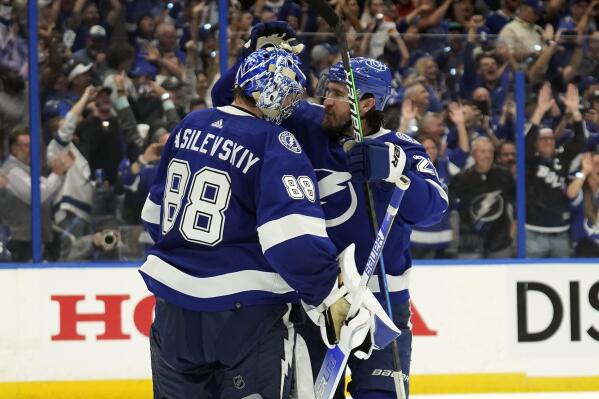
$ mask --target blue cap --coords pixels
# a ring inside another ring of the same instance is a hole
[[[132,70],[129,72],[129,76],[132,78],[143,76],[147,76],[154,79],[156,72],[156,67],[146,61],[142,61],[138,60],[134,65]]]
[[[525,5],[534,8],[535,12],[539,13],[539,14],[543,11],[545,7],[544,6],[543,1],[539,0],[522,0],[521,5]]]
[[[59,117],[63,118],[70,111],[71,105],[65,101],[59,100],[50,100],[45,103],[42,113],[43,120],[46,121],[50,119],[55,117]]]
[[[374,59],[361,57],[351,58],[350,63],[353,71],[354,79],[359,98],[367,94],[373,95],[375,102],[375,109],[379,111],[383,110],[391,94],[392,76],[388,67],[380,61]],[[328,81],[345,82],[345,72],[342,61],[341,61],[329,68],[328,77]]]

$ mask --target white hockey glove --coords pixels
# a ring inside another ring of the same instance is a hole
[[[340,344],[344,345],[346,348],[355,349],[354,355],[360,359],[368,359],[374,350],[383,349],[401,334],[400,330],[396,327],[370,289],[360,286],[361,277],[358,273],[355,264],[340,261],[344,284],[348,291],[347,299],[350,304],[361,295],[361,306],[357,314],[342,327],[341,332]],[[347,248],[338,258],[349,256]],[[351,259],[354,259],[353,252],[355,248],[352,243],[351,250]]]
[[[303,303],[304,309],[311,320],[320,327],[322,337],[324,342],[327,347],[332,348],[339,340],[341,328],[347,317],[350,305],[347,299],[348,292],[347,287],[344,283],[343,268],[342,264],[351,263],[355,271],[355,265],[354,256],[355,246],[353,243],[341,253],[337,259],[341,268],[341,272],[338,279],[338,282],[334,284],[330,293],[319,306],[313,306]]]
[[[315,307],[303,304],[308,315],[314,323],[320,326],[321,335],[326,346],[331,348],[338,343],[350,350],[357,349],[354,353],[358,358],[365,359],[369,357],[373,349],[381,349],[398,336],[400,332],[386,314],[370,290],[366,287],[360,287],[360,276],[357,271],[354,257],[355,245],[351,244],[337,257],[341,269],[339,284],[335,284],[331,292],[320,305]],[[362,304],[353,318],[346,320],[351,303],[360,296],[362,297]]]

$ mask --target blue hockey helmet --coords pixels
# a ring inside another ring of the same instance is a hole
[[[298,56],[279,48],[265,48],[253,52],[244,59],[237,72],[234,85],[241,88],[247,96],[252,97],[256,102],[256,106],[262,111],[265,119],[278,124],[290,115],[294,107],[303,95],[306,78],[300,67],[300,62]]]
[[[391,94],[392,76],[388,67],[380,61],[374,59],[361,57],[351,58],[350,62],[353,72],[355,85],[358,92],[358,97],[361,98],[366,94],[370,94],[374,97],[376,110],[382,111]],[[330,67],[327,77],[327,81],[340,82],[345,83],[346,76],[342,61]]]

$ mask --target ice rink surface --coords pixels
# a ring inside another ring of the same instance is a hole
[[[580,392],[540,393],[512,393],[490,394],[456,394],[434,395],[411,395],[412,398],[417,399],[599,399],[599,391],[595,392]]]

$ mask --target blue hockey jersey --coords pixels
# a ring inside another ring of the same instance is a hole
[[[318,192],[314,172],[302,148],[292,134],[281,127],[265,121],[233,106],[192,112],[176,127],[165,146],[155,179],[142,212],[142,218],[155,243],[140,271],[150,291],[179,306],[198,311],[219,311],[247,305],[293,302],[302,299],[309,304],[318,305],[331,290],[339,272],[335,257],[337,250],[327,236],[323,212],[318,202]]]
[[[328,235],[340,251],[352,243],[356,243],[356,260],[359,272],[362,272],[374,242],[374,235],[369,219],[363,184],[353,179],[346,166],[346,157],[340,140],[331,139],[320,126],[325,112],[322,107],[305,101],[300,103],[290,118],[284,121],[284,126],[294,133],[302,145],[316,172],[321,202],[325,214]],[[405,175],[411,179],[411,184],[404,196],[395,221],[383,251],[388,283],[392,302],[399,303],[408,299],[409,270],[412,262],[409,249],[411,226],[418,225],[430,225],[438,222],[448,205],[447,195],[423,146],[407,135],[383,129],[375,134],[367,136],[365,140],[376,140],[393,143],[401,146],[411,160],[412,168]],[[377,217],[379,226],[384,218],[394,187],[392,184],[383,182],[371,184]],[[370,288],[376,295],[380,292],[377,279],[373,277],[370,281]]]
[[[288,119],[284,120],[282,125],[296,136],[314,168],[317,176],[321,202],[326,219],[327,233],[340,252],[351,243],[356,243],[356,259],[358,271],[362,273],[374,241],[374,235],[369,219],[362,183],[353,180],[347,166],[341,141],[330,138],[321,127],[324,111],[323,107],[301,100]],[[411,160],[412,168],[406,174],[411,180],[411,184],[404,196],[395,221],[383,251],[391,302],[400,303],[408,299],[409,272],[412,262],[409,249],[411,226],[435,224],[440,220],[448,205],[448,196],[423,146],[407,135],[383,129],[377,133],[366,138],[399,144]],[[231,101],[233,82],[239,62],[226,72],[213,88],[212,93],[213,104],[220,105]],[[394,186],[383,182],[378,184],[372,184],[376,213],[380,226],[388,207]],[[381,299],[378,279],[370,278],[369,286],[377,298]]]

